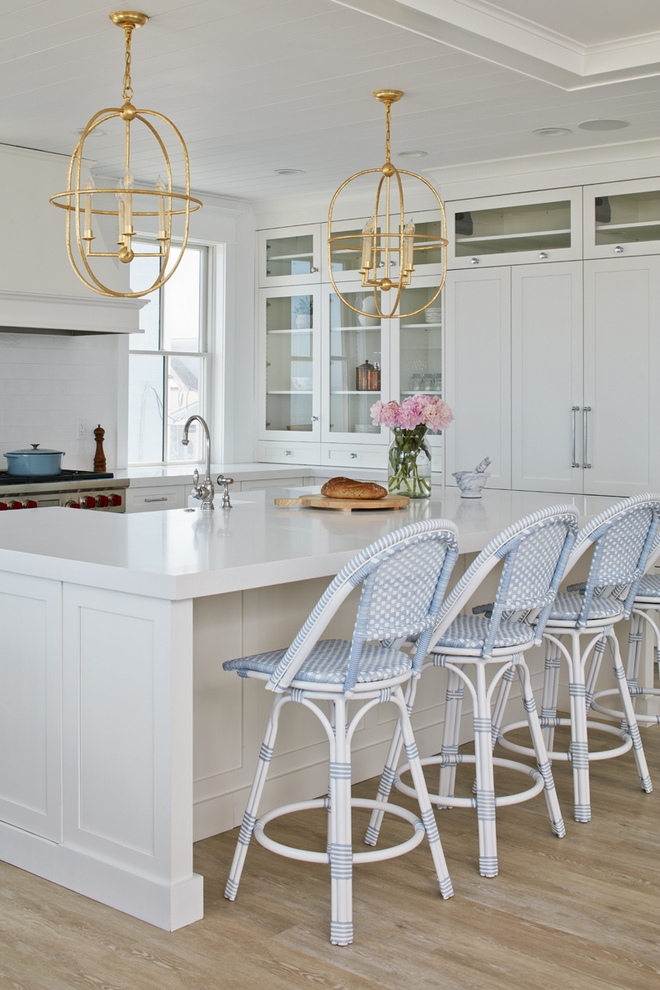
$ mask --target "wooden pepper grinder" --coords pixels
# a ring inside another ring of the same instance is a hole
[[[94,472],[106,472],[106,459],[103,448],[103,439],[106,431],[100,425],[94,430],[94,434],[96,441],[96,450],[94,458]]]

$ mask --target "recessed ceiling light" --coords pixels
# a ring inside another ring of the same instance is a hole
[[[274,170],[275,174],[285,176],[290,176],[295,175],[304,174],[304,170],[293,168],[280,168]]]
[[[397,153],[397,157],[406,158],[420,158],[426,156],[428,153],[422,150],[411,150],[409,151],[404,151]]]
[[[621,129],[629,126],[629,122],[615,119],[593,119],[582,122],[578,124],[579,128],[592,131],[605,131]]]
[[[109,132],[100,128],[96,128],[89,133],[88,137],[96,137],[107,136]],[[72,133],[77,136],[81,136],[84,132],[86,128],[73,129]]]
[[[571,129],[563,127],[545,127],[536,129],[532,132],[536,135],[545,137],[546,136],[560,136],[572,133]]]

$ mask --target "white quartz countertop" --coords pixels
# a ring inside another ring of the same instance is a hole
[[[346,512],[274,506],[273,497],[300,494],[311,489],[278,489],[235,494],[232,510],[171,510],[129,514],[77,511],[64,508],[42,508],[30,511],[0,513],[0,566],[2,570],[172,600],[190,598],[334,575],[358,550],[391,531],[413,521],[433,517],[451,519],[458,527],[461,553],[476,552],[511,522],[543,506],[569,502],[580,510],[581,524],[617,499],[602,497],[486,490],[480,500],[462,500],[457,489],[438,489],[430,500],[412,501],[408,509]]]

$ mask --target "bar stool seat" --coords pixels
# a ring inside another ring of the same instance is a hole
[[[435,649],[449,648],[453,650],[480,651],[484,648],[488,637],[490,622],[486,616],[462,614],[457,616],[447,631],[437,643]],[[523,623],[502,620],[492,643],[493,655],[500,651],[510,653],[512,647],[531,646],[536,635],[533,627]]]
[[[548,622],[556,623],[565,622],[571,625],[575,625],[582,615],[584,603],[583,595],[573,592],[561,592],[557,594]],[[604,620],[615,621],[623,617],[624,611],[623,603],[611,598],[603,597],[595,598],[591,601],[585,627],[592,623]]]
[[[226,662],[223,669],[264,680],[275,697],[224,895],[235,900],[251,837],[274,853],[299,861],[329,865],[331,885],[331,943],[346,946],[353,941],[352,900],[353,865],[393,858],[408,852],[427,838],[441,897],[452,897],[453,890],[401,686],[419,674],[458,552],[457,531],[453,523],[440,519],[415,522],[386,536],[360,552],[336,576],[287,650],[278,650]],[[329,780],[326,797],[279,806],[258,818],[261,798],[273,756],[280,716],[285,706],[292,702],[303,706],[314,714],[326,732],[329,748]],[[352,740],[365,714],[375,706],[390,702],[395,704],[418,799],[419,815],[394,803],[351,797]],[[411,824],[413,836],[385,849],[354,852],[352,842],[352,808],[372,810],[377,806]],[[324,809],[327,813],[327,844],[324,852],[284,845],[266,834],[265,827],[276,817],[307,809]],[[362,586],[352,640],[319,639],[334,615],[353,589]],[[412,657],[393,645],[412,636],[418,641]]]
[[[296,674],[291,687],[307,686],[307,682],[332,685],[343,684],[346,676],[347,656],[346,642],[341,640],[324,640],[316,644]],[[359,684],[400,677],[412,670],[412,658],[399,650],[366,643],[362,649],[356,679]],[[240,676],[248,676],[248,671],[270,678],[287,651],[284,649],[229,661],[224,665],[224,669],[237,671]]]

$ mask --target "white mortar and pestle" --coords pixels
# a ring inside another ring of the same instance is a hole
[[[487,456],[483,461],[479,463],[475,469],[471,471],[462,471],[454,472],[453,475],[461,492],[461,498],[470,498],[472,499],[481,498],[483,488],[490,474],[486,472],[486,468],[490,465],[491,459]]]

